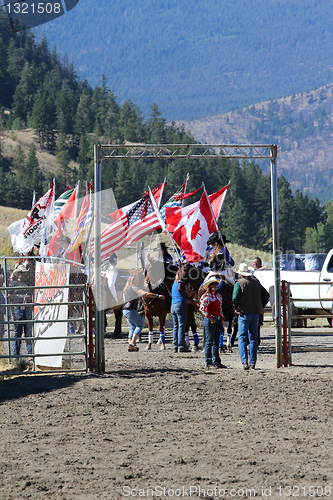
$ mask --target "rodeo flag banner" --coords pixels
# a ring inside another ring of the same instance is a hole
[[[49,213],[54,210],[54,181],[53,181],[50,188],[44,196],[39,199],[34,205],[31,210],[25,218],[11,224],[8,228],[11,238],[14,253],[15,252],[25,254],[29,252],[37,242],[41,239],[42,231],[47,224],[49,219]]]
[[[42,322],[36,322],[34,326],[34,336],[37,337],[35,344],[35,354],[44,355],[36,357],[36,364],[42,366],[62,368],[62,355],[65,345],[67,333],[67,322],[54,322],[54,320],[68,320],[68,306],[62,304],[68,301],[68,288],[62,288],[69,284],[70,266],[62,263],[46,263],[36,262],[35,281],[35,287],[52,286],[54,288],[40,289],[36,289],[35,298],[35,302],[43,305],[36,305],[34,308],[34,319]],[[53,356],[51,354],[58,354]]]

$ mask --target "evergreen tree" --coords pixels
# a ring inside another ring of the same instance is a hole
[[[41,148],[45,147],[49,151],[53,151],[55,146],[56,115],[55,99],[52,93],[47,94],[44,90],[40,89],[36,95],[32,112],[32,123],[38,135],[39,141]]]
[[[33,191],[35,191],[39,197],[42,195],[42,188],[40,179],[39,174],[39,165],[34,144],[32,144],[29,149],[28,155],[26,161],[26,183],[32,195]]]
[[[144,141],[144,133],[143,128],[142,117],[141,112],[137,106],[133,104],[129,99],[121,106],[120,115],[120,126],[122,134],[125,140],[131,142],[140,142]]]
[[[1,88],[0,97],[0,105],[8,107],[11,105],[11,96],[10,81],[10,77],[7,70],[7,49],[5,45],[1,36],[0,37],[0,90]]]
[[[147,123],[147,136],[150,143],[155,144],[159,144],[165,142],[165,135],[166,137],[165,130],[166,122],[161,113],[156,103],[151,104],[151,111],[150,118]]]
[[[88,168],[91,160],[91,153],[92,147],[88,138],[86,134],[82,134],[80,138],[79,149],[77,160],[79,164],[78,177],[80,179],[87,179]]]
[[[74,129],[74,119],[77,105],[76,100],[75,92],[71,89],[68,81],[64,80],[60,91],[57,97],[56,104],[57,124],[58,132],[64,136],[71,135],[73,139]]]
[[[88,92],[84,90],[80,97],[75,117],[74,126],[74,131],[80,139],[81,134],[85,135],[92,132],[93,124],[93,120],[91,106],[91,98]]]
[[[38,88],[35,69],[33,64],[31,65],[26,63],[22,71],[19,83],[16,87],[15,93],[13,99],[13,116],[21,120],[26,123],[28,119],[28,115],[32,112],[34,97]]]
[[[116,142],[123,143],[123,137],[119,126],[120,112],[120,108],[117,102],[113,92],[110,92],[108,98],[107,111],[105,119],[105,136],[107,137],[111,144]]]
[[[15,171],[19,176],[24,175],[25,167],[25,158],[22,146],[20,142],[19,142],[18,146],[14,154],[14,158],[13,165]]]
[[[71,177],[71,173],[69,169],[70,157],[69,148],[66,141],[64,134],[60,134],[57,144],[57,148],[56,158],[59,165],[58,173],[57,178],[57,187],[61,192],[65,190],[72,180]]]
[[[12,82],[12,85],[15,87],[19,83],[21,75],[25,62],[23,55],[23,51],[17,47],[14,39],[12,38],[9,43],[8,50],[8,66],[7,70]]]

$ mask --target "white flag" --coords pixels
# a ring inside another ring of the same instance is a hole
[[[11,239],[14,252],[25,254],[29,252],[33,247],[41,238],[42,232],[48,223],[49,211],[54,199],[54,183],[52,183],[51,187],[44,196],[39,199],[25,218],[15,222],[8,227],[8,230],[11,236]]]

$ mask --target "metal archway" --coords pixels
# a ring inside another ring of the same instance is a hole
[[[274,310],[276,334],[276,363],[278,368],[282,366],[282,343],[280,309],[281,311],[280,270],[278,216],[277,171],[277,145],[217,144],[141,144],[94,144],[95,209],[94,214],[94,230],[95,252],[94,269],[97,300],[98,300],[101,288],[101,277],[99,272],[101,265],[101,195],[102,161],[109,159],[119,160],[128,159],[164,159],[168,160],[181,159],[249,159],[261,160],[270,159],[271,187],[272,227],[273,247],[273,264],[275,283],[275,299]],[[96,371],[101,372],[105,370],[103,319],[100,311],[96,309],[95,321],[96,363]]]

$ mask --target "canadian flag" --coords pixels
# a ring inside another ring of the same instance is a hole
[[[199,203],[200,202],[196,202],[183,208],[175,207],[167,207],[165,211],[165,218],[168,230],[172,233],[176,230],[179,225],[183,224],[184,219],[189,217],[192,213],[193,214]],[[229,188],[229,184],[218,191],[208,196],[216,220],[218,220],[223,203],[226,195]]]
[[[203,257],[206,250],[208,237],[211,233],[218,230],[218,228],[215,222],[209,201],[206,192],[204,191],[201,198],[192,214],[182,220],[182,222],[173,233],[173,238],[183,251],[187,261],[191,263],[200,261]]]

